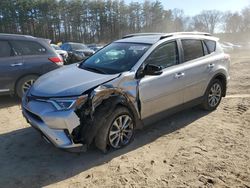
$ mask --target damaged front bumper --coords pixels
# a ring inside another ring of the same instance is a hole
[[[64,149],[71,151],[86,151],[86,145],[79,143],[74,143],[73,138],[72,140],[71,134],[74,128],[80,125],[80,121],[78,117],[75,113],[73,109],[62,111],[58,111],[51,103],[34,99],[28,101],[25,95],[22,102],[22,109],[23,115],[26,119],[30,125],[40,132],[45,139],[50,142],[54,145],[59,148]]]

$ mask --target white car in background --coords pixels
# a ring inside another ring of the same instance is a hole
[[[51,45],[55,50],[57,54],[61,55],[64,61],[65,63],[68,57],[68,52],[64,50],[62,50],[59,46],[55,44],[51,44]]]
[[[234,49],[232,46],[228,45],[227,45],[224,43],[220,43],[221,46],[224,51],[224,52],[229,53],[233,51]]]
[[[232,48],[234,50],[238,50],[242,48],[242,46],[238,44],[234,44],[229,42],[223,42],[222,44],[224,45],[221,47],[226,46],[229,48]]]

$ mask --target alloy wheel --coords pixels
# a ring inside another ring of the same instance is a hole
[[[211,87],[209,92],[208,99],[208,103],[211,107],[215,107],[220,102],[222,91],[220,84],[216,83],[214,83]]]
[[[29,80],[28,80],[25,82],[24,83],[22,87],[22,90],[23,94],[26,93],[29,88],[34,84],[35,80],[33,79]]]
[[[132,137],[134,127],[132,118],[128,115],[120,115],[114,120],[110,128],[109,135],[109,142],[112,147],[116,149],[120,148],[125,145],[129,143]]]

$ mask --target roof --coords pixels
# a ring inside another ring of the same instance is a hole
[[[0,38],[3,39],[7,38],[5,39],[9,38],[8,39],[10,38],[17,39],[33,39],[37,38],[29,35],[12,34],[2,33],[0,33]]]
[[[45,42],[49,44],[50,44],[51,40],[49,39],[35,37],[28,35],[12,34],[0,33],[0,39],[11,40],[11,39],[14,40],[37,40]]]
[[[116,41],[114,42],[125,42],[138,43],[153,44],[160,40],[160,39],[162,35],[160,34],[155,34],[153,35],[147,35],[139,36],[141,35],[131,37],[127,37]]]
[[[200,32],[176,32],[174,33],[138,33],[130,34],[125,36],[121,39],[116,41],[117,42],[125,42],[142,43],[153,44],[157,42],[162,39],[171,37],[175,37],[177,38],[181,36],[182,37],[200,37],[209,38],[215,40],[218,38],[212,36],[210,33]]]

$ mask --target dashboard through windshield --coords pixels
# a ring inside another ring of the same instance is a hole
[[[103,74],[115,74],[127,71],[129,71],[136,63],[149,48],[152,45],[148,44],[128,43],[123,43],[115,42],[110,44],[93,55],[80,64],[79,67],[80,68],[91,71],[96,72]]]

